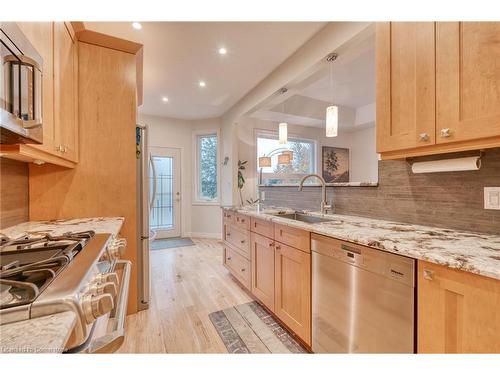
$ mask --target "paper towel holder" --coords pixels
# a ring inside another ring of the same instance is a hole
[[[465,157],[453,158],[420,162],[415,161],[415,157],[406,158],[405,160],[407,164],[412,170],[413,173],[421,173],[444,172],[462,171],[471,170],[478,170],[481,168],[483,155],[485,154],[485,150],[481,149],[477,157],[476,164],[477,169],[445,169],[433,170],[429,170],[418,172],[414,171],[413,165],[417,163],[428,164],[436,162],[437,165],[441,161],[453,161],[466,158],[470,158],[473,156]]]

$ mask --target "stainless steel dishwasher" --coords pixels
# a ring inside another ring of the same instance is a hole
[[[312,351],[318,353],[414,353],[415,341],[414,319],[415,315],[415,260],[406,257],[357,245],[312,233],[311,238],[312,262]]]

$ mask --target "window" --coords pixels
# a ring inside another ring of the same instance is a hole
[[[262,183],[271,185],[282,184],[287,184],[298,183],[304,175],[316,172],[316,143],[312,140],[289,137],[288,143],[284,145],[280,145],[278,141],[278,137],[276,133],[263,134],[257,134],[257,158],[265,155],[269,155],[273,150],[284,148],[293,151],[293,158],[290,164],[282,165],[278,165],[278,152],[271,157],[271,166],[262,168]],[[260,172],[258,165],[258,158],[257,163],[258,172]]]
[[[195,200],[199,202],[218,202],[218,133],[212,133],[210,134],[196,134],[196,143],[197,147],[196,152],[196,195]]]

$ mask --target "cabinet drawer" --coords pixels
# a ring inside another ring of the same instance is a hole
[[[250,219],[248,216],[240,214],[235,214],[234,217],[234,224],[239,228],[243,230],[250,230]]]
[[[296,228],[279,224],[275,224],[275,231],[274,236],[275,240],[279,242],[290,246],[306,252],[310,252],[310,232]]]
[[[251,231],[262,235],[269,238],[274,238],[274,223],[264,220],[253,218],[251,218]]]
[[[246,258],[250,258],[250,237],[249,232],[245,230],[241,230],[233,224],[225,224],[224,239],[226,242],[242,251],[242,253]]]
[[[233,276],[237,279],[248,289],[250,289],[250,261],[241,256],[236,250],[228,246],[224,246],[224,266],[230,271]]]
[[[235,217],[234,219],[235,213],[232,211],[228,210],[224,210],[223,213],[224,223],[228,223],[230,224],[235,222]]]

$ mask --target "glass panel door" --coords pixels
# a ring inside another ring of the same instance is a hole
[[[150,228],[156,231],[160,230],[171,229],[173,225],[173,182],[172,157],[153,156],[154,167],[156,171],[156,196],[150,214]],[[155,181],[152,175],[150,184],[151,194],[153,194],[154,185]]]
[[[180,208],[179,173],[180,173],[178,156],[179,150],[159,147],[153,147],[151,151],[153,165],[150,171],[150,196],[154,196],[153,203],[150,212],[150,229],[156,233],[156,238],[164,238],[180,236]]]

